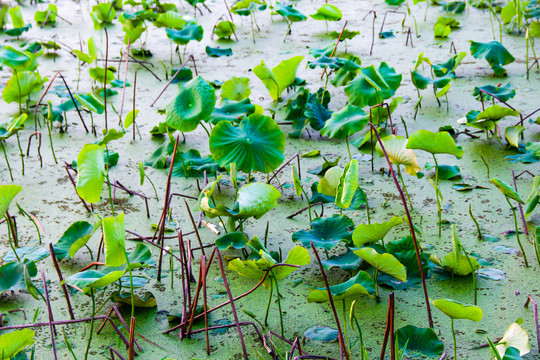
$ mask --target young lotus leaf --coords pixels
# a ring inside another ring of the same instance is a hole
[[[498,105],[492,105],[481,112],[477,115],[476,120],[486,120],[497,121],[507,116],[511,116],[518,117],[520,112]]]
[[[477,322],[483,319],[483,313],[481,309],[476,306],[463,304],[454,300],[443,299],[433,301],[433,305],[436,307],[452,319],[464,319],[471,320]]]
[[[254,113],[255,111],[255,105],[252,104],[248,98],[240,101],[229,100],[227,99],[223,100],[220,107],[216,107],[208,121],[215,125],[222,121],[238,122],[244,117]]]
[[[100,30],[104,24],[109,24],[114,20],[116,16],[116,12],[114,8],[112,3],[108,3],[104,2],[97,5],[93,6],[90,14],[93,21],[95,30]]]
[[[22,191],[22,187],[18,185],[0,185],[0,219],[4,219],[11,203],[17,194]]]
[[[12,77],[8,80],[2,93],[2,97],[7,103],[18,102],[23,102],[31,93],[39,91],[48,79],[46,77],[42,78],[40,74],[36,71],[33,72],[29,71],[14,71]]]
[[[92,144],[86,144],[80,152],[77,159],[78,170],[76,190],[81,198],[90,203],[96,203],[100,201],[101,197],[101,193],[106,174],[104,158],[104,146]]]
[[[15,134],[24,129],[24,122],[27,120],[28,116],[25,112],[17,118],[13,118],[12,120],[2,124],[0,124],[0,140],[5,140]]]
[[[195,22],[189,22],[180,30],[176,30],[167,28],[166,33],[168,38],[178,45],[187,45],[189,42],[194,40],[200,42],[203,37],[203,27]]]
[[[325,343],[330,343],[334,342],[338,340],[338,330],[330,328],[331,327],[318,325],[312,327],[305,331],[303,335],[306,339],[315,341],[319,341]]]
[[[259,251],[259,255],[260,259],[256,260],[241,260],[237,258],[229,262],[228,267],[230,271],[235,271],[241,276],[256,280],[261,280],[269,267],[270,267],[278,263],[272,258],[265,248],[263,247]],[[283,262],[283,263],[301,266],[310,264],[310,258],[308,250],[298,246],[291,249],[287,257]],[[285,266],[280,266],[272,269],[270,274],[263,283],[263,286],[267,289],[273,288],[274,281],[278,281],[284,278],[296,270],[298,268]]]
[[[135,269],[143,267],[146,268],[154,264],[154,262],[152,259],[152,254],[148,246],[143,243],[139,243],[128,255],[129,264],[131,269]],[[128,284],[129,282],[129,276],[128,278]]]
[[[178,95],[167,105],[166,114],[166,124],[170,127],[185,132],[189,132],[195,130],[201,121],[209,118],[214,110],[216,100],[214,88],[205,80],[198,76],[184,85],[180,85]]]
[[[383,239],[393,227],[402,223],[403,219],[400,217],[394,217],[390,220],[382,223],[362,224],[358,225],[355,229],[352,236],[352,240],[356,247],[360,247],[367,243],[376,242]]]
[[[503,336],[501,340],[496,343],[496,348],[500,356],[505,356],[508,348],[513,348],[517,349],[520,356],[528,354],[531,350],[528,335],[524,329],[517,323],[513,323],[508,327]]]
[[[342,168],[336,166],[331,168],[324,174],[324,178],[321,180],[317,186],[317,191],[324,195],[335,197],[337,193],[339,184],[340,184],[340,180],[344,172]]]
[[[474,258],[462,253],[462,246],[459,239],[457,232],[454,225],[452,225],[452,236],[454,248],[454,251],[449,253],[442,259],[441,263],[443,267],[452,273],[460,276],[464,276],[468,275],[472,273],[476,270],[480,268],[480,266],[475,258]]]
[[[385,273],[394,277],[398,280],[403,282],[407,282],[407,274],[405,266],[398,261],[393,255],[388,253],[380,254],[373,248],[364,247],[364,248],[358,250],[354,250],[354,253],[368,263],[377,270]]]
[[[423,150],[432,154],[450,154],[455,156],[459,159],[461,158],[464,152],[460,146],[456,145],[454,140],[450,134],[444,131],[436,133],[434,133],[428,130],[417,130],[409,137],[406,148],[409,149],[416,149]]]
[[[34,61],[35,55],[27,51],[24,51],[14,48],[8,44],[0,49],[0,64],[5,65],[13,69],[20,70],[34,70],[28,68]]]
[[[391,135],[382,139],[383,145],[392,164],[405,166],[405,171],[412,176],[416,176],[421,169],[417,162],[417,158],[413,150],[405,148],[408,140],[404,137],[393,135]],[[380,156],[385,156],[378,142],[375,149]]]
[[[410,325],[408,325],[397,330],[396,335],[398,343],[398,347],[402,350],[406,348],[406,351],[415,354],[419,354],[431,357],[438,357],[444,352],[444,344],[439,339],[434,330],[430,328],[420,328]]]
[[[74,94],[75,99],[79,101],[82,105],[92,112],[99,114],[102,114],[104,111],[104,105],[93,93],[89,93],[87,94]]]
[[[240,16],[250,16],[254,10],[261,10],[261,11],[266,9],[267,5],[263,0],[240,0],[234,4],[231,8],[231,12]]]
[[[217,164],[211,155],[201,157],[200,152],[194,149],[191,149],[186,152],[177,152],[173,166],[172,172],[172,176],[179,177],[203,177],[205,170],[207,175],[215,174],[218,168]]]
[[[478,101],[481,101],[480,90],[486,91],[487,93],[483,92],[482,97],[484,101],[489,101],[493,98],[488,94],[493,94],[503,101],[507,101],[515,97],[516,93],[515,87],[508,83],[503,86],[499,86],[487,85],[480,87],[475,87],[473,92],[473,96],[475,96]]]
[[[124,213],[122,212],[116,216],[108,217],[104,217],[102,221],[103,232],[105,247],[105,266],[118,267],[124,265],[126,262],[125,235]]]
[[[267,116],[252,114],[241,121],[238,125],[228,121],[223,121],[217,124],[212,130],[210,137],[210,150],[214,158],[221,167],[228,167],[230,163],[236,163],[237,169],[247,173],[253,171],[260,171],[264,173],[268,173],[276,169],[284,160],[285,136],[273,119]]]
[[[123,123],[123,127],[126,129],[130,127],[134,122],[139,112],[138,108],[134,110],[131,110],[126,116]]]
[[[356,158],[347,164],[340,179],[339,183],[337,188],[335,201],[337,206],[342,209],[347,208],[351,205],[352,202],[357,189],[359,188],[358,184],[359,176],[359,167]]]
[[[519,142],[521,134],[525,131],[525,127],[524,127],[520,125],[516,125],[514,126],[510,126],[505,129],[505,137],[509,144],[514,147],[518,149],[519,149]]]
[[[106,267],[100,270],[88,270],[76,273],[65,279],[65,283],[84,293],[88,293],[91,289],[95,289],[107,286],[119,280],[126,272],[126,268],[116,268]]]
[[[238,192],[238,197],[237,201],[239,210],[238,217],[245,218],[253,216],[257,219],[261,218],[266,213],[277,206],[277,200],[282,194],[274,187],[268,184],[256,182],[248,184],[241,188]]]
[[[36,335],[34,331],[26,328],[26,329],[17,330],[10,333],[7,333],[0,335],[0,354],[2,355],[2,359],[10,360],[11,359],[21,358],[23,357],[15,356],[26,348],[34,344],[35,340],[32,338]]]
[[[329,120],[327,120],[324,126],[320,131],[323,136],[327,135],[332,138],[346,138],[362,130],[369,121],[369,115],[364,112],[361,107],[348,104],[341,110],[333,112]]]
[[[233,76],[228,80],[224,82],[221,88],[221,98],[222,100],[226,99],[234,101],[241,101],[248,98],[251,93],[251,89],[249,85],[250,79],[246,77],[237,77]]]
[[[82,51],[74,49],[73,52],[77,57],[79,60],[89,64],[93,63],[97,58],[97,48],[94,41],[93,37],[89,37],[87,44],[88,50],[88,54],[82,52]]]
[[[91,78],[98,82],[102,84],[104,83],[108,84],[114,80],[114,73],[109,69],[105,69],[101,67],[94,67],[89,70],[89,74]]]
[[[288,21],[295,22],[300,22],[306,20],[306,16],[291,6],[286,6],[278,2],[277,1],[275,8],[276,12],[280,15],[287,19]]]
[[[56,23],[56,19],[58,11],[56,5],[53,4],[49,4],[47,10],[41,11],[36,11],[34,17],[34,19],[38,25],[42,25],[41,24],[46,22],[52,24]]]
[[[394,69],[388,66],[386,62],[381,62],[377,70],[374,65],[360,69],[356,77],[345,87],[345,92],[348,98],[349,104],[360,107],[371,106],[382,103],[385,100],[393,96],[401,83],[402,75],[396,73]]]
[[[497,178],[494,178],[489,181],[498,188],[503,194],[506,198],[509,198],[514,200],[523,205],[525,204],[525,203],[518,193],[516,192],[512,186],[502,180],[501,180]]]
[[[234,33],[236,29],[236,25],[233,22],[225,20],[221,20],[216,25],[214,29],[214,33],[218,38],[223,39],[227,39],[231,37]]]
[[[215,242],[217,248],[222,251],[229,249],[229,248],[240,249],[244,248],[247,244],[242,232],[231,232],[219,237]]]
[[[342,241],[349,243],[351,239],[351,229],[355,226],[352,220],[346,216],[334,214],[331,217],[319,218],[311,222],[311,231],[302,230],[294,233],[292,236],[292,241],[301,241],[303,246],[309,247],[312,241],[316,247],[330,250]]]
[[[165,167],[168,155],[172,155],[174,148],[175,143],[174,138],[168,137],[146,160],[145,158],[144,165],[146,166],[150,166],[157,169],[161,169]]]
[[[12,262],[0,266],[0,295],[6,291],[12,291],[27,290],[35,299],[39,298],[38,291],[32,283],[31,278],[37,276],[37,269],[35,263],[32,261],[26,261],[22,262]]]
[[[167,12],[159,14],[159,15],[153,24],[159,28],[163,27],[169,29],[177,30],[181,30],[185,26],[186,22],[185,20],[178,12],[169,10]]]
[[[371,296],[375,291],[375,284],[371,276],[366,271],[360,271],[356,276],[341,284],[330,286],[330,292],[334,301],[341,300],[354,295],[366,295]],[[329,301],[329,296],[326,288],[317,288],[312,290],[308,296],[308,302],[316,302],[320,303]]]
[[[148,291],[141,295],[135,293],[133,297],[134,302],[134,306],[138,308],[153,308],[157,306],[157,302],[155,296],[150,292]],[[130,292],[124,293],[117,293],[112,297],[112,301],[119,303],[123,303],[128,305],[132,305],[132,298]]]
[[[206,46],[205,50],[208,56],[213,57],[232,56],[233,53],[231,48],[218,48],[220,47],[215,48],[208,46]]]
[[[535,176],[533,182],[533,183],[530,194],[527,199],[527,202],[525,208],[525,218],[528,219],[538,204],[540,200],[540,176]]]
[[[457,20],[454,19],[449,17],[446,17],[440,16],[434,25],[434,36],[437,37],[442,37],[440,38],[448,37],[453,29],[458,28],[460,24]]]
[[[23,19],[20,6],[16,6],[18,7],[13,7],[8,10],[14,28],[21,28],[25,26],[25,23]]]
[[[325,270],[329,270],[333,267],[338,267],[346,271],[353,271],[359,269],[364,261],[356,255],[350,249],[343,255],[339,256],[335,256],[335,255],[331,257],[327,260],[322,260],[321,262]]]
[[[263,60],[261,60],[261,64],[253,68],[253,72],[263,83],[268,90],[273,100],[277,102],[285,88],[293,84],[296,77],[296,72],[299,65],[303,58],[302,56],[297,56],[283,61],[271,70],[267,66]]]
[[[57,243],[54,246],[54,252],[57,260],[61,260],[65,258],[71,259],[79,249],[83,247],[89,240],[92,236],[96,228],[91,224],[85,221],[77,221],[69,226]]]
[[[310,14],[310,18],[311,17],[316,20],[333,21],[339,21],[342,17],[342,12],[336,6],[329,4],[323,4],[317,11],[315,14]]]
[[[292,168],[293,185],[294,187],[296,196],[302,196],[302,194],[303,190],[299,173],[297,168],[296,165],[293,165]]]
[[[494,71],[495,75],[501,77],[506,75],[506,70],[501,66],[507,65],[515,61],[515,59],[501,43],[496,41],[492,41],[485,43],[471,41],[470,49],[472,56],[478,59],[485,58],[488,62]]]

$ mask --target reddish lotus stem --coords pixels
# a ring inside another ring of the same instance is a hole
[[[42,269],[41,273],[42,277],[42,283],[43,283],[46,302],[48,314],[49,322],[50,333],[51,337],[51,341],[54,357],[55,360],[57,359],[55,340],[56,332],[55,328],[53,324],[54,320],[51,307],[49,298],[45,275],[44,271]]]
[[[529,302],[533,304],[533,311],[535,322],[536,331],[537,337],[537,341],[538,349],[540,349],[540,332],[538,316],[537,304],[533,298],[532,299],[532,295],[529,295],[525,304],[524,307],[528,307]]]
[[[69,314],[70,315],[70,319],[75,319],[74,315],[66,285],[63,281],[63,277],[57,261],[52,243],[50,243],[49,246],[51,257],[53,261],[54,266],[56,270],[63,290],[64,296],[66,300],[67,305]]]

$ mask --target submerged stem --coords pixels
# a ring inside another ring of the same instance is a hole
[[[527,267],[529,267],[528,261],[522,244],[519,235],[519,231],[517,217],[515,209],[510,202],[508,198],[508,197],[505,196],[506,201],[507,201],[511,208],[513,215],[517,240],[520,248],[523,254],[524,259],[526,268]]]

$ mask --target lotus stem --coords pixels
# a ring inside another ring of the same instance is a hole
[[[12,181],[14,181],[12,174],[12,172],[7,155],[5,149],[4,145],[4,141],[0,141],[0,146],[1,144],[2,149],[6,162],[9,172],[11,180]]]
[[[455,319],[451,318],[451,329],[453,338],[454,348],[454,360],[457,360],[457,344],[455,332],[454,327],[454,320]]]
[[[347,136],[346,139],[345,137],[348,153],[350,162],[352,160],[352,156],[351,155],[349,141]],[[323,94],[324,96],[324,93]]]
[[[409,204],[411,208],[411,211],[414,210],[413,207],[409,194],[404,181],[399,164],[397,166],[398,176],[403,187],[403,189],[405,193]]]
[[[95,314],[95,302],[94,289],[90,287],[90,291],[92,302],[92,314],[90,322],[90,333],[88,339],[87,346],[84,359],[87,360],[90,348],[93,332],[94,324],[95,318],[94,320]]]
[[[275,272],[271,271],[273,276],[272,275],[272,280],[274,283],[276,287],[276,292],[278,308],[280,320],[281,334],[284,338],[284,330],[283,315],[281,307],[281,295],[279,290],[279,286],[277,281],[274,275],[274,273]]]
[[[508,198],[509,197],[504,196],[509,205],[512,211],[514,220],[515,228],[516,235],[519,246],[523,254],[524,259],[526,267],[530,267],[529,266],[525,251],[522,244],[520,239],[519,232],[517,217],[515,209],[510,202]]]
[[[470,204],[469,207],[469,213],[472,219],[476,226],[478,233],[478,237],[479,239],[483,239],[483,235],[480,227],[477,221],[472,212],[472,204]]]
[[[439,195],[440,191],[438,187],[438,174],[439,166],[435,156],[433,153],[433,160],[434,158],[436,172],[435,173],[435,183],[436,187],[435,189],[436,193],[436,197],[438,214],[438,225],[439,237],[441,236],[442,230],[442,216],[441,205]]]

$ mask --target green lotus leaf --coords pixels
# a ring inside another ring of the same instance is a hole
[[[0,354],[2,354],[2,358],[7,360],[11,359],[15,359],[17,354],[24,350],[26,348],[34,344],[35,340],[33,339],[35,335],[34,331],[26,328],[26,329],[17,330],[12,332],[0,335]]]
[[[195,130],[201,120],[205,120],[209,118],[214,110],[216,100],[214,88],[205,80],[199,77],[193,79],[184,85],[180,85],[178,94],[167,106],[166,124],[170,127],[185,132],[189,132]]]
[[[17,118],[13,118],[12,120],[2,124],[0,124],[0,140],[5,140],[15,134],[24,129],[24,124],[28,117],[28,116],[25,112]]]
[[[292,241],[301,241],[304,247],[310,247],[311,241],[317,247],[329,250],[338,245],[342,241],[348,243],[351,239],[352,233],[351,229],[355,226],[352,220],[346,216],[334,214],[330,217],[318,218],[311,222],[311,230],[302,230],[294,233],[292,236]]]
[[[105,266],[118,267],[124,265],[126,262],[125,237],[124,212],[122,212],[116,216],[108,217],[104,217],[102,221],[105,249]]]
[[[134,306],[140,308],[153,308],[157,306],[157,302],[155,296],[151,292],[147,291],[142,295],[134,294]],[[112,296],[112,301],[126,304],[131,305],[132,301],[131,293],[128,292],[124,293],[118,293]]]
[[[47,80],[47,78],[42,78],[40,74],[36,71],[33,72],[29,71],[14,71],[12,77],[8,80],[2,93],[2,97],[7,103],[18,102],[23,102],[31,93],[40,91],[43,85]]]
[[[375,283],[369,274],[364,271],[360,271],[356,276],[341,284],[330,286],[330,292],[334,301],[337,301],[355,295],[366,295],[371,296],[375,291]],[[329,296],[326,288],[317,288],[312,290],[308,296],[308,302],[324,302],[329,301]]]
[[[473,93],[473,97],[474,95],[479,102],[481,100],[480,95],[480,90],[483,90],[498,97],[503,101],[507,101],[515,97],[516,93],[515,87],[514,87],[509,83],[503,86],[499,86],[487,85],[480,87],[475,87]],[[484,101],[490,101],[493,97],[485,93],[482,93],[482,98],[483,96]]]
[[[104,146],[92,144],[86,144],[80,152],[77,159],[78,170],[76,190],[81,198],[90,203],[95,203],[101,200],[101,193],[106,174],[104,158]]]
[[[434,36],[437,37],[448,37],[452,29],[457,28],[459,27],[460,23],[456,20],[452,18],[448,17],[446,17],[440,16],[434,25]]]
[[[135,269],[143,267],[146,268],[155,263],[152,259],[152,254],[148,246],[143,243],[140,243],[128,254],[128,258],[131,269]]]
[[[353,271],[359,269],[364,261],[356,255],[349,249],[344,255],[338,256],[332,256],[326,260],[322,260],[321,262],[325,270],[329,270],[333,267],[338,267],[346,271]]]
[[[250,16],[254,10],[264,10],[267,8],[267,4],[262,0],[240,0],[234,4],[231,8],[231,12],[238,15],[243,16]]]
[[[481,309],[476,306],[463,304],[454,300],[446,299],[434,300],[432,304],[452,319],[464,319],[471,320],[477,322],[483,319],[483,313]]]
[[[234,33],[236,29],[236,25],[232,22],[227,20],[220,20],[216,25],[214,29],[214,33],[218,38],[223,39],[227,39],[231,37]]]
[[[163,27],[169,29],[177,30],[181,30],[185,26],[186,22],[185,20],[178,12],[170,10],[160,14],[154,22],[154,25],[159,28]]]
[[[0,185],[0,219],[4,219],[11,203],[17,194],[22,191],[22,187],[18,185]]]
[[[460,146],[456,145],[454,140],[450,134],[444,131],[436,133],[434,133],[428,130],[417,130],[409,137],[406,148],[409,149],[416,149],[423,150],[432,154],[450,154],[456,156],[458,159],[461,158],[464,152]]]
[[[93,93],[89,93],[87,94],[74,94],[74,97],[85,107],[92,112],[94,112],[98,114],[102,114],[104,111],[104,105]]]
[[[324,195],[335,197],[337,193],[340,180],[344,172],[342,168],[336,166],[331,168],[324,174],[324,178],[321,180],[317,186],[317,191]]]
[[[20,70],[32,70],[28,68],[33,64],[33,63],[36,56],[27,51],[24,51],[14,48],[8,44],[0,49],[0,64],[5,65],[13,69]]]
[[[284,160],[285,136],[274,120],[269,117],[256,114],[252,114],[241,121],[238,125],[228,121],[223,121],[217,124],[212,130],[210,138],[210,150],[214,158],[221,167],[228,167],[230,163],[236,163],[237,169],[247,173],[253,171],[260,171],[264,173],[268,173],[276,169]]]
[[[171,40],[178,45],[187,45],[191,41],[196,41],[200,42],[202,40],[204,31],[202,26],[193,22],[189,22],[180,30],[171,29],[167,28],[166,31],[167,37]]]
[[[150,166],[157,169],[161,169],[165,167],[168,155],[172,155],[174,150],[175,140],[168,137],[146,160],[145,158],[144,165],[146,166]]]
[[[506,76],[506,70],[501,66],[507,65],[515,61],[515,59],[501,43],[496,41],[492,41],[485,43],[470,41],[471,43],[470,49],[472,56],[478,59],[485,58],[493,69],[496,76]]]
[[[525,208],[525,215],[526,219],[528,219],[540,201],[540,176],[535,176],[533,182],[530,194],[528,196]]]
[[[12,291],[27,290],[35,299],[39,299],[37,290],[30,280],[30,278],[37,275],[37,269],[35,263],[32,261],[25,261],[21,262],[12,262],[0,266],[0,295],[6,291]]]
[[[239,101],[230,100],[226,99],[222,101],[220,107],[216,107],[208,121],[215,125],[222,121],[239,122],[242,118],[255,112],[255,107],[247,97],[246,99]]]
[[[21,35],[25,32],[29,30],[32,26],[31,24],[26,24],[28,25],[19,28],[15,28],[7,30],[4,31],[4,34],[15,37],[19,37]]]
[[[310,18],[311,17],[316,20],[333,21],[339,21],[342,17],[342,12],[336,6],[329,4],[323,4],[317,11],[315,14],[310,14]]]
[[[324,126],[320,131],[322,136],[326,135],[332,138],[346,138],[362,130],[369,121],[369,115],[364,112],[361,107],[348,104],[341,110],[333,112],[329,120],[327,120]]]
[[[338,341],[339,334],[338,330],[325,326],[317,325],[310,328],[304,332],[303,337],[309,340],[322,342],[325,343],[330,343]]]
[[[208,46],[206,46],[205,50],[208,56],[213,57],[232,56],[233,53],[231,48],[218,48],[220,47],[215,48]]]
[[[97,56],[97,48],[94,41],[93,37],[89,37],[87,44],[88,50],[88,54],[82,52],[82,51],[74,49],[73,52],[77,57],[79,60],[89,64],[93,63],[96,60]]]
[[[403,282],[407,282],[407,274],[405,266],[396,259],[394,255],[388,253],[380,254],[373,248],[364,247],[364,248],[358,250],[354,250],[353,252],[376,269],[387,274],[392,276],[398,280]]]
[[[186,152],[177,151],[174,162],[172,172],[172,176],[177,177],[203,177],[205,170],[207,175],[212,175],[216,173],[218,168],[217,164],[211,155],[201,157],[200,152],[194,149],[191,149]]]
[[[104,2],[97,5],[93,6],[90,14],[93,21],[95,30],[100,30],[104,24],[108,24],[112,22],[116,17],[116,12],[114,8],[112,3],[108,3]]]
[[[392,164],[398,165],[404,165],[407,173],[415,177],[421,169],[418,165],[417,158],[414,152],[406,147],[408,140],[404,137],[393,135],[381,139],[386,152]],[[381,156],[385,156],[379,143],[376,143],[376,152]]]
[[[280,15],[292,22],[298,22],[306,20],[306,16],[291,6],[286,6],[278,2],[277,2],[275,7],[275,11]]]
[[[251,93],[251,89],[249,85],[250,79],[246,77],[234,77],[224,82],[221,88],[221,100],[227,99],[233,101],[241,101],[248,98]]]
[[[520,125],[516,125],[514,126],[510,126],[505,129],[505,137],[509,144],[514,147],[518,149],[519,149],[519,142],[521,134],[525,131],[526,128]]]
[[[126,116],[123,123],[123,127],[126,129],[130,127],[134,122],[139,112],[138,108],[134,110],[131,110]]]
[[[381,62],[377,70],[374,65],[361,69],[356,76],[345,88],[345,92],[348,98],[349,104],[360,107],[371,106],[382,103],[385,100],[393,96],[401,83],[402,75],[396,73],[394,69],[388,66],[386,62]]]
[[[525,203],[518,193],[516,192],[512,186],[502,180],[501,180],[497,178],[494,178],[489,181],[494,185],[502,192],[505,197],[512,199],[518,202],[523,205],[525,204]]]
[[[217,248],[222,251],[229,249],[229,248],[240,249],[244,248],[247,244],[242,232],[230,232],[226,234],[219,237],[215,242]]]
[[[468,275],[472,273],[476,270],[480,268],[480,266],[475,258],[469,256],[467,259],[467,254],[462,254],[462,246],[457,233],[456,229],[454,225],[452,225],[452,236],[454,248],[454,251],[449,253],[442,259],[441,263],[445,269],[455,274],[460,276],[464,276]]]
[[[504,356],[502,360],[518,360],[522,359],[520,355],[525,355],[529,353],[531,349],[528,334],[517,322],[510,325],[505,332],[502,338],[498,341],[496,345],[496,349],[500,356]],[[509,357],[510,352],[515,353]],[[514,351],[508,351],[513,349]]]
[[[263,183],[256,182],[254,183],[250,183],[241,188],[238,192],[238,197],[237,201],[239,210],[238,217],[245,218],[253,216],[257,219],[261,218],[266,213],[277,206],[277,199],[282,195],[276,188],[271,185]]]
[[[360,32],[358,31],[351,31],[347,29],[343,29],[345,30],[339,32],[337,31],[333,31],[329,33],[328,32],[328,37],[333,40],[338,40],[336,39],[340,38],[340,42],[347,40],[350,40],[354,38],[360,34]],[[357,58],[355,57],[357,56],[350,54],[346,56],[348,60],[350,56]],[[341,38],[340,36],[341,33]],[[356,63],[359,64],[361,63]]]
[[[499,105],[492,105],[481,112],[477,115],[476,120],[486,120],[497,121],[507,116],[513,116],[515,117],[519,116],[519,112]]]
[[[58,11],[56,5],[52,4],[48,4],[47,10],[41,11],[37,11],[35,12],[34,19],[38,25],[42,25],[41,24],[46,22],[52,24],[56,23],[56,19]]]
[[[44,259],[50,255],[50,252],[46,249],[38,247],[27,246],[23,247],[18,247],[15,249],[15,253],[11,250],[6,253],[1,259],[5,263],[20,261],[31,261],[36,263]],[[16,252],[17,256],[15,256]]]
[[[383,239],[393,227],[402,223],[403,219],[399,217],[394,216],[391,220],[382,223],[362,224],[358,225],[355,229],[352,236],[352,240],[356,247],[360,247],[367,243],[376,242]]]
[[[70,225],[58,241],[53,247],[56,259],[61,260],[65,258],[71,259],[79,249],[83,247],[89,240],[92,236],[95,230],[95,226],[85,221],[77,221]]]
[[[340,179],[336,192],[336,200],[335,198],[336,205],[342,209],[347,208],[351,205],[352,202],[357,189],[358,189],[359,171],[359,167],[356,158],[347,164]]]
[[[396,335],[398,343],[398,347],[402,350],[406,348],[406,351],[431,357],[440,357],[444,350],[444,344],[439,339],[434,330],[430,328],[420,328],[410,325],[408,325],[397,330]]]
[[[9,14],[14,28],[21,28],[25,26],[25,24],[24,20],[22,16],[21,7],[19,6],[15,6],[17,7],[13,7],[9,8],[8,12]]]
[[[296,72],[299,65],[303,58],[302,56],[296,56],[294,57],[283,61],[271,70],[267,66],[264,62],[264,60],[261,60],[261,64],[253,68],[253,72],[263,83],[268,90],[272,98],[276,101],[280,98],[282,93],[286,88],[294,83],[296,76]]]
[[[204,188],[202,190],[198,200],[197,207],[204,212],[206,216],[210,218],[214,218],[218,216],[232,217],[239,214],[237,213],[239,212],[228,209],[224,204],[215,204],[212,197],[218,182],[221,179],[222,175],[219,175],[217,179],[211,182]]]
[[[115,79],[114,74],[111,70],[102,68],[103,67],[94,67],[89,69],[89,73],[91,78],[98,82],[102,84],[104,83],[108,84]]]

